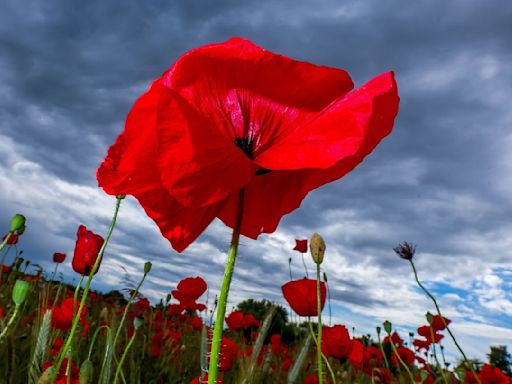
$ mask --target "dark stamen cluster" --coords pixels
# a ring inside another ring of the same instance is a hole
[[[416,250],[416,246],[412,244],[405,241],[401,244],[400,244],[394,248],[393,247],[394,250],[400,258],[407,260],[412,260]]]

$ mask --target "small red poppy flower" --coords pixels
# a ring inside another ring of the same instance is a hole
[[[353,363],[356,367],[360,366],[363,360],[363,345],[357,340],[352,340],[346,327],[342,325],[336,325],[332,327],[323,327],[322,330],[323,335],[322,342],[322,352],[325,356],[339,359],[346,358]]]
[[[490,366],[489,364],[484,364],[479,374],[479,376],[483,384],[511,384],[511,379],[502,372],[499,368]]]
[[[14,245],[18,243],[19,237],[17,234],[13,233],[11,233],[11,235],[8,240],[6,244],[9,245]],[[2,237],[1,242],[2,242],[7,238],[7,234]]]
[[[291,281],[281,287],[284,297],[292,309],[300,316],[317,316],[318,312],[317,307],[317,280],[303,278],[303,279]],[[320,282],[320,290],[321,308],[323,309],[326,297],[326,287],[324,282]]]
[[[404,343],[403,339],[399,336],[397,332],[393,332],[391,335],[391,339],[388,335],[383,340],[384,343],[389,343],[390,341],[391,340],[398,348],[398,346],[402,346]]]
[[[415,360],[415,356],[413,352],[409,349],[404,347],[397,347],[397,352],[400,357],[405,364],[409,366],[413,364]],[[400,364],[399,360],[395,354],[391,355],[391,360],[394,365],[394,366],[398,367]]]
[[[216,217],[232,228],[236,225],[239,190],[245,190],[244,217],[240,231],[242,235],[255,239],[262,233],[274,233],[282,216],[295,210],[310,191],[342,177],[358,165],[392,129],[399,102],[396,83],[392,72],[381,74],[354,91],[352,81],[346,71],[298,61],[267,51],[244,39],[234,38],[225,42],[197,48],[185,54],[138,99],[127,118],[124,131],[110,148],[97,173],[98,184],[110,195],[133,195],[177,251],[181,252],[202,233]]]
[[[56,263],[61,263],[65,260],[66,256],[66,254],[65,253],[55,252],[53,255],[53,262]]]
[[[230,339],[225,337],[222,337],[220,349],[219,364],[219,372],[225,372],[230,371],[232,367],[235,359],[236,359],[238,352],[238,347],[236,343]]]
[[[105,239],[89,230],[84,226],[80,225],[77,232],[77,241],[76,241],[72,263],[73,270],[78,273],[87,276],[90,274],[103,244]]]
[[[72,325],[73,317],[74,300],[73,297],[68,297],[62,301],[60,305],[54,308],[52,314],[52,328],[57,329],[64,331],[68,331]],[[81,314],[80,322],[85,325],[85,316],[87,309],[85,305]],[[75,314],[78,310],[79,303],[75,307]]]
[[[197,316],[195,316],[190,318],[189,322],[194,329],[197,330],[201,330],[203,326],[203,322],[201,318]]]
[[[292,249],[302,253],[307,253],[308,247],[308,241],[307,239],[303,240],[297,240],[297,239],[295,240],[296,244],[295,247]]]
[[[274,355],[278,355],[284,357],[288,356],[288,350],[285,345],[282,344],[281,335],[277,334],[273,334],[270,339],[271,341],[271,349]]]
[[[7,265],[1,265],[2,269],[2,273],[6,273],[10,272],[12,267]]]
[[[202,304],[196,303],[196,301],[199,297],[203,295],[207,288],[206,282],[200,277],[190,277],[184,279],[179,282],[176,289],[171,292],[174,297],[179,301],[182,308],[182,310],[187,310],[192,312],[197,310],[201,311],[207,308]]]
[[[192,380],[190,383],[191,384],[200,384],[207,383],[208,381],[208,374],[205,374],[202,380],[201,379],[201,375],[199,375],[193,379]],[[222,380],[220,379],[218,379],[217,382],[217,384],[222,384]]]
[[[423,348],[426,352],[429,349],[432,343],[428,340],[418,339],[414,339],[413,342],[413,344],[417,350],[417,351],[421,351]]]
[[[235,312],[230,313],[225,319],[227,325],[230,330],[238,330],[244,327],[244,315],[243,313],[238,311],[233,311]]]
[[[244,329],[247,329],[251,327],[255,327],[256,328],[260,326],[260,321],[255,318],[253,314],[247,314],[246,316],[245,314],[243,321],[243,325]]]
[[[429,326],[422,326],[417,329],[418,334],[431,342],[437,343],[442,340],[444,336],[443,335],[436,332],[436,331],[433,327]]]
[[[311,373],[306,376],[304,380],[304,384],[318,384],[319,382],[318,375],[313,373]]]
[[[379,348],[373,346],[369,346],[364,349],[363,356],[363,366],[365,373],[371,375],[373,368],[380,367],[383,363],[383,355]]]
[[[432,318],[432,322],[431,326],[434,330],[434,332],[441,331],[445,329],[447,324],[448,326],[451,322],[451,320],[445,317],[441,317],[440,315],[433,315]]]

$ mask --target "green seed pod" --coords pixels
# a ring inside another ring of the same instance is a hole
[[[26,230],[26,226],[24,225],[20,227],[16,232],[18,235],[22,235],[25,231]]]
[[[381,333],[381,327],[379,326],[377,326],[376,329],[377,334],[380,335]]]
[[[30,289],[30,284],[27,282],[23,280],[17,280],[14,286],[12,293],[12,298],[17,307],[18,306],[21,305],[25,300]]]
[[[311,255],[313,259],[316,264],[321,264],[323,260],[326,247],[325,243],[323,239],[318,233],[314,233],[311,238],[310,241],[310,249]]]
[[[90,384],[92,383],[93,373],[93,366],[91,361],[87,359],[82,364],[80,368],[79,377],[79,384]]]
[[[21,230],[19,229],[25,226],[25,222],[26,220],[24,216],[20,214],[16,214],[11,218],[10,225],[10,231],[13,232]]]
[[[143,324],[144,323],[144,319],[142,317],[136,316],[133,321],[133,323],[135,330],[139,329]]]
[[[391,334],[392,330],[392,323],[386,320],[383,324],[384,328],[384,329],[388,335]]]
[[[147,274],[151,271],[152,265],[153,264],[149,261],[144,264],[144,273]]]
[[[51,366],[47,368],[40,377],[38,381],[38,384],[50,384],[51,382],[51,377],[54,369],[53,366]]]

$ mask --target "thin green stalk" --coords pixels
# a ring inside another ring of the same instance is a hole
[[[208,376],[208,384],[217,384],[218,368],[220,349],[225,315],[228,295],[233,273],[239,244],[240,230],[242,222],[244,201],[244,189],[241,189],[239,195],[238,209],[236,221],[233,231],[230,248],[228,252],[224,275],[219,297],[218,302],[218,306],[213,336]]]
[[[418,277],[417,271],[413,262],[411,258],[409,261],[413,270],[414,276],[416,281],[418,285],[424,292],[433,302],[435,306],[436,310],[449,334],[457,348],[463,357],[464,361],[471,371],[479,384],[482,384],[475,371],[473,367],[473,364],[469,361],[461,347],[458,343],[455,337],[448,326],[443,315],[442,314],[439,306],[435,298],[420,281]]]
[[[305,262],[304,253],[301,253],[302,257],[302,260],[305,272],[307,278],[309,278],[307,267]]]
[[[2,339],[6,334],[8,330],[13,323],[16,317],[19,310],[19,305],[16,305],[13,313],[8,322],[2,331],[0,335],[0,342]]]
[[[131,295],[125,307],[122,318],[116,331],[116,332],[113,343],[114,347],[115,348],[119,335],[127,315],[128,311],[129,308],[135,297],[138,293],[147,276],[147,273],[145,272],[141,280],[136,288]]]
[[[115,226],[121,202],[124,196],[116,196],[116,205],[114,214],[107,235],[96,260],[89,275],[80,303],[77,313],[74,316],[72,326],[66,342],[60,353],[49,384],[54,384],[63,361],[71,345],[72,339],[77,327],[86,302],[92,280],[95,274],[98,269],[107,245],[109,241]]]
[[[321,313],[322,309],[321,302],[321,292],[320,269],[320,263],[316,263],[317,293],[317,317],[318,321],[317,332],[317,356],[318,374],[319,384],[323,384],[323,378],[322,353],[321,349],[322,345],[322,322]]]
[[[436,344],[435,338],[434,331],[431,325],[429,326],[431,338],[432,343],[433,351],[434,358],[437,365],[441,371],[441,375],[445,383],[448,384],[448,381],[445,376],[444,371],[439,362],[436,349],[435,342]]]
[[[412,373],[407,365],[400,356],[393,341],[391,339],[391,335],[389,334],[388,336],[391,347],[393,352],[398,359],[400,363],[406,370],[410,378],[411,382],[412,383],[416,383],[416,381]]]
[[[116,372],[114,378],[114,384],[117,384],[118,378],[120,374],[122,366],[124,362],[128,352],[132,345],[135,339],[137,332],[135,329],[134,332],[127,345],[124,351],[120,361],[117,367]]]
[[[331,377],[333,384],[336,384],[336,381],[334,371],[333,371],[328,359],[327,356],[326,357],[322,351],[321,355],[324,361],[331,376]],[[317,344],[317,339],[315,335],[314,331],[312,327],[312,323],[309,321],[309,317],[308,319],[308,323],[310,332],[310,336],[312,337],[315,344],[316,346]]]
[[[390,366],[388,360],[386,356],[386,354],[383,348],[382,342],[380,337],[380,333],[378,331],[377,335],[379,346],[379,348],[383,356],[385,365],[388,370],[390,369]]]

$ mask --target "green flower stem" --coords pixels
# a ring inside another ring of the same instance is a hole
[[[9,240],[13,233],[14,232],[9,231],[5,238],[0,245],[0,252],[3,249]]]
[[[321,351],[322,343],[322,322],[321,313],[322,309],[321,304],[321,292],[320,269],[320,263],[316,263],[317,293],[317,317],[318,321],[317,330],[317,358],[318,374],[319,384],[323,384],[323,375],[322,354],[322,349]]]
[[[16,305],[13,313],[8,322],[2,331],[0,335],[0,342],[6,334],[8,330],[13,323],[17,315],[19,308],[19,307],[20,306]]]
[[[113,346],[115,350],[116,343],[125,320],[128,312],[128,310],[135,297],[145,280],[147,276],[147,272],[146,274],[145,272],[141,280],[135,290],[130,297],[127,304],[126,305],[119,325],[114,338],[113,345]]]
[[[379,348],[383,356],[384,360],[385,366],[388,370],[390,369],[390,365],[386,356],[386,354],[384,350],[380,336],[380,333],[377,333],[378,340],[379,346]]]
[[[208,384],[217,384],[218,368],[220,349],[228,295],[233,273],[239,244],[240,230],[242,222],[244,201],[244,189],[241,189],[239,193],[238,211],[235,225],[233,230],[230,248],[228,252],[224,275],[219,297],[218,302],[217,312],[213,335],[208,376]]]
[[[72,326],[66,342],[60,353],[49,384],[54,384],[63,361],[71,345],[72,339],[77,327],[86,302],[92,280],[95,274],[98,269],[107,245],[109,241],[116,223],[117,218],[121,202],[124,197],[117,196],[115,211],[107,235],[96,260],[88,277],[88,279],[81,298],[80,305],[77,312],[74,316]]]
[[[336,380],[335,376],[334,371],[333,371],[328,359],[322,352],[321,355],[326,365],[331,376],[332,382],[334,384],[336,384]],[[308,323],[310,331],[310,335],[311,335],[315,344],[317,345],[317,337],[316,337],[311,323],[308,317]]]
[[[389,342],[391,346],[393,352],[398,359],[400,363],[406,370],[410,378],[412,384],[417,382],[414,378],[413,374],[412,373],[407,365],[400,356],[393,341],[392,342],[391,336],[392,335],[388,334]]]
[[[437,354],[435,343],[436,343],[435,338],[434,331],[431,325],[429,326],[430,330],[431,339],[433,350],[433,352],[434,358],[438,367],[439,367],[441,371],[441,375],[445,384],[448,384],[448,381],[446,377],[445,376],[443,367],[440,365]]]
[[[120,374],[122,366],[124,362],[128,352],[132,345],[135,339],[137,332],[135,329],[134,332],[127,345],[124,351],[120,361],[117,367],[116,372],[114,378],[114,384],[117,384],[118,378]]]
[[[426,288],[419,280],[418,276],[417,271],[413,262],[411,258],[409,261],[413,270],[414,276],[416,281],[418,285],[424,292],[433,302],[435,306],[436,310],[449,334],[457,348],[463,357],[465,363],[470,369],[479,384],[482,384],[475,371],[472,363],[470,363],[461,347],[458,343],[455,337],[448,326],[442,314],[439,306],[435,298]]]

